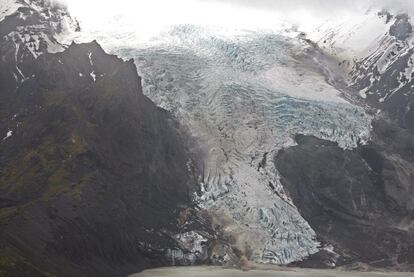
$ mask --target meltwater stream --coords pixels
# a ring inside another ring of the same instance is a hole
[[[249,258],[257,262],[285,264],[302,259],[318,251],[319,243],[314,232],[301,216],[279,182],[277,170],[273,163],[273,157],[280,149],[294,144],[293,136],[298,133],[307,134],[338,142],[344,148],[355,147],[358,140],[366,140],[369,136],[371,118],[360,108],[349,104],[340,97],[340,92],[327,82],[329,59],[317,52],[311,44],[292,35],[268,32],[246,31],[228,34],[217,28],[186,25],[172,27],[151,41],[141,44],[132,39],[133,33],[100,33],[98,40],[106,50],[125,58],[134,58],[143,81],[144,93],[158,105],[173,113],[198,141],[198,150],[203,158],[204,175],[200,187],[203,195],[197,197],[198,204],[226,222],[225,231],[233,236],[239,245],[249,250]],[[173,252],[177,259],[192,259],[182,253]]]

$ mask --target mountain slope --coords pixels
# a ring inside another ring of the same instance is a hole
[[[369,105],[383,111],[394,120],[402,127],[414,131],[414,102],[413,90],[414,86],[414,40],[413,29],[410,17],[406,14],[399,14],[394,17],[393,23],[390,27],[388,32],[381,39],[380,46],[368,56],[356,64],[352,72],[352,88],[360,91],[360,94]]]
[[[383,10],[378,12],[371,10],[366,13],[356,17],[338,22],[327,22],[315,31],[309,34],[310,38],[316,41],[320,47],[337,58],[341,66],[346,68],[349,72],[350,91],[354,91],[349,96],[361,103],[365,103],[376,110],[382,111],[399,125],[413,131],[414,113],[412,107],[413,103],[414,51],[414,37],[412,20],[409,14]]]
[[[413,177],[414,167],[414,136],[411,124],[413,120],[411,111],[413,87],[412,83],[413,69],[411,62],[412,57],[413,39],[411,20],[407,14],[395,14],[385,11],[378,12],[370,11],[355,20],[337,25],[327,23],[310,36],[316,40],[320,47],[338,59],[339,65],[349,72],[348,88],[343,92],[347,97],[366,108],[367,112],[375,113],[370,141],[359,144],[355,150],[343,150],[330,142],[310,137],[297,136],[299,145],[280,151],[274,161],[281,175],[283,185],[304,217],[315,230],[322,242],[334,246],[328,251],[313,256],[300,265],[314,266],[348,264],[357,261],[376,267],[391,267],[395,269],[412,270],[413,261],[413,205],[414,181]]]
[[[373,143],[358,146],[355,150],[343,150],[334,143],[311,137],[297,136],[298,145],[280,152],[275,159],[276,166],[281,174],[283,185],[304,217],[315,230],[320,240],[326,244],[333,246],[327,254],[329,258],[321,263],[330,266],[337,266],[357,262],[364,263],[376,267],[393,267],[397,269],[411,269],[414,261],[414,231],[412,227],[412,219],[414,189],[412,185],[414,181],[412,174],[414,167],[411,158],[405,158],[397,154],[389,155],[386,151],[387,145],[383,146]],[[321,262],[316,256],[312,258],[303,265],[316,265]],[[384,122],[376,122],[375,129],[380,125],[386,129]],[[402,141],[404,131],[396,129]],[[410,137],[411,151],[414,144],[414,140]]]
[[[182,257],[178,262],[194,262],[205,258],[206,247],[202,245],[197,248],[185,242],[199,236],[195,229],[208,237],[213,231],[205,228],[208,217],[200,219],[193,208],[192,199],[195,169],[191,165],[186,145],[188,140],[176,122],[166,111],[156,107],[142,92],[141,81],[133,61],[124,61],[114,56],[107,55],[97,43],[62,45],[57,39],[65,31],[64,23],[73,22],[63,9],[51,7],[41,1],[32,1],[31,5],[22,3],[0,22],[1,43],[0,78],[1,89],[0,98],[0,131],[2,135],[0,142],[0,274],[7,276],[124,276],[150,266],[174,264],[173,258]]]
[[[170,235],[178,232],[176,220],[184,206],[190,203],[190,174],[187,167],[188,158],[177,126],[167,113],[155,107],[141,92],[140,80],[132,61],[124,62],[113,56],[107,56],[96,43],[80,45],[72,45],[62,53],[41,55],[33,64],[31,78],[25,81],[15,93],[15,99],[9,107],[15,116],[9,117],[9,125],[14,127],[12,134],[0,142],[2,176],[0,180],[2,225],[1,231],[2,257],[16,261],[4,265],[1,269],[12,272],[26,261],[38,268],[68,276],[89,274],[103,276],[123,275],[154,264],[168,263],[165,253],[146,253],[145,245],[158,245],[158,249],[174,248],[176,243]]]

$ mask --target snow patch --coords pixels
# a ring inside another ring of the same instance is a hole
[[[166,256],[171,259],[172,265],[192,265],[201,258],[207,256],[207,249],[206,245],[207,239],[197,232],[193,231],[189,231],[189,232],[177,234],[178,235],[173,236],[174,240],[178,243],[178,247],[174,249],[167,249]]]
[[[94,71],[93,70],[90,74],[90,75],[93,79],[94,82],[96,82],[96,75]]]
[[[13,135],[13,131],[9,130],[4,138],[2,139],[3,141],[7,139]]]
[[[94,65],[92,58],[92,52],[88,54],[89,61],[91,66],[95,66]]]
[[[366,89],[359,91],[359,94],[361,98],[366,99],[367,98]]]

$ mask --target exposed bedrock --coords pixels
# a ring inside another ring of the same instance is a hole
[[[280,151],[275,159],[275,163],[281,175],[281,181],[302,215],[309,223],[324,244],[332,246],[302,263],[309,266],[329,266],[347,264],[358,261],[377,267],[411,268],[414,261],[414,230],[412,225],[414,204],[414,174],[413,156],[414,150],[414,138],[409,132],[384,121],[374,121],[374,141],[351,150],[343,150],[334,143],[309,136],[297,135],[296,140],[299,145]]]

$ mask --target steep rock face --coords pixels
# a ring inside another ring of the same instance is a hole
[[[68,15],[66,8],[51,4],[47,1],[15,1],[9,9],[9,14],[0,20],[0,53],[2,57],[2,65],[14,68],[11,72],[2,69],[1,80],[11,79],[16,80],[20,83],[29,76],[26,74],[27,66],[40,55],[44,53],[63,51],[64,47],[56,38],[71,31],[80,31],[79,23]]]
[[[55,273],[65,276],[79,276],[88,275],[105,276],[124,275],[152,265],[171,264],[164,252],[168,249],[181,249],[171,234],[178,233],[180,214],[190,202],[190,176],[186,151],[178,126],[166,112],[158,108],[143,95],[139,78],[133,61],[126,62],[104,53],[97,42],[79,45],[73,44],[62,53],[41,55],[26,69],[30,78],[25,79],[16,90],[14,86],[8,87],[1,94],[12,93],[14,100],[3,106],[2,112],[8,116],[2,123],[1,130],[8,130],[0,144],[0,179],[1,247],[0,252],[1,270],[11,275],[20,274],[27,268],[33,275],[36,271]]]
[[[399,125],[414,132],[414,100],[413,96],[414,82],[414,42],[413,29],[410,17],[406,14],[400,14],[394,17],[393,24],[389,27],[389,31],[383,36],[377,48],[368,56],[357,62],[351,73],[352,79],[351,88],[360,91],[361,95],[369,105],[385,112]]]
[[[79,26],[76,20],[72,19],[68,14],[65,8],[59,6],[53,5],[48,1],[35,1],[7,0],[0,7],[0,82],[2,90],[0,97],[0,133],[4,133],[8,131],[7,122],[11,115],[6,112],[11,111],[8,107],[14,100],[15,96],[15,92],[24,81],[31,77],[32,64],[39,55],[52,52],[62,51],[66,48],[55,38],[69,31],[75,31],[79,30]]]
[[[324,257],[323,264],[332,266],[359,261],[377,267],[386,267],[390,266],[410,268],[414,261],[414,232],[412,221],[414,187],[412,156],[413,147],[413,139],[406,131],[382,121],[378,121],[373,124],[377,140],[385,143],[383,145],[374,143],[359,146],[354,150],[343,150],[334,143],[316,138],[299,135],[295,138],[299,145],[280,151],[275,161],[281,175],[281,181],[295,204],[325,245],[331,246],[329,258]],[[404,150],[392,151],[389,141],[394,141],[394,148],[404,147]],[[320,257],[314,256],[305,265],[315,264]]]
[[[350,98],[381,112],[402,127],[414,131],[413,118],[414,114],[413,110],[414,66],[414,40],[412,20],[409,14],[393,11],[371,9],[363,13],[340,19],[332,19],[307,35],[325,51],[337,59],[340,66],[348,73],[349,81]]]
[[[376,111],[383,112],[400,126],[413,131],[414,127],[413,97],[414,81],[414,36],[411,16],[405,13],[401,13],[384,10],[377,12],[373,9],[363,14],[334,22],[329,21],[314,32],[309,34],[311,38],[316,41],[321,48],[337,58],[340,66],[348,72],[350,97],[365,105],[366,104]]]

